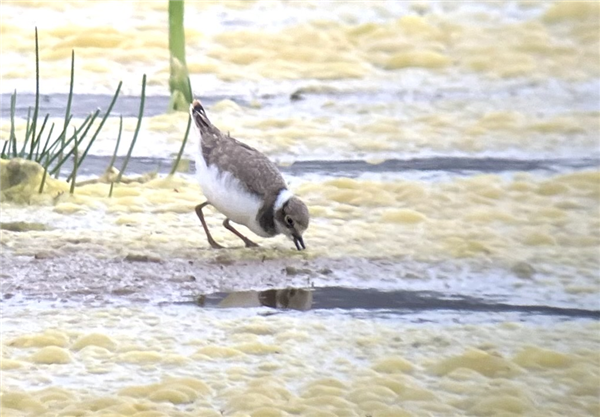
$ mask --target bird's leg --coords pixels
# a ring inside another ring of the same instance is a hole
[[[208,242],[212,248],[217,249],[223,249],[224,247],[217,243],[212,237],[210,233],[204,218],[202,211],[203,208],[210,203],[207,201],[195,207],[195,211],[203,226]]]
[[[223,226],[241,239],[242,239],[245,244],[246,247],[258,247],[260,246],[243,235],[232,226],[229,219],[225,219],[223,223]]]

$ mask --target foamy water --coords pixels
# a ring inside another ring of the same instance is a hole
[[[3,317],[3,404],[6,415],[98,415],[183,416],[254,415],[359,416],[369,413],[382,416],[428,415],[488,415],[497,413],[523,415],[549,415],[567,413],[592,416],[596,412],[598,323],[588,322],[553,324],[536,323],[470,324],[443,325],[357,316],[335,313],[289,313],[262,317],[258,311],[205,311],[171,307],[163,309],[89,309],[84,317],[71,309],[24,309],[18,317]]]

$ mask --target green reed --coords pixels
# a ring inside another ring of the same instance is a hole
[[[188,88],[188,71],[186,62],[185,51],[184,9],[184,0],[169,0],[168,6],[169,26],[170,75],[169,82],[171,96],[169,104],[169,110],[182,111],[188,111],[188,107],[192,100],[191,92]]]
[[[39,111],[39,98],[40,94],[39,87],[39,54],[38,31],[36,26],[35,29],[35,55],[36,57],[35,62],[36,72],[35,70],[36,78],[36,85],[35,104],[32,123],[31,138],[32,136],[31,146],[28,159],[31,159],[35,148],[35,143],[37,122]]]
[[[84,160],[87,155],[89,150],[96,139],[103,126],[111,112],[117,99],[123,84],[121,80],[118,86],[106,112],[94,134],[90,140],[86,148],[82,154],[80,160],[78,164],[74,166],[74,173],[78,169],[80,164]],[[70,181],[73,175],[73,172],[67,179],[67,181]]]
[[[106,171],[110,177],[110,172],[112,169],[114,165],[116,158],[121,139],[123,124],[123,118],[120,114],[119,129],[118,135],[114,151],[112,156],[108,167]],[[114,181],[111,180],[110,188],[109,193],[109,198],[112,197],[112,194],[114,186]]]
[[[144,73],[142,80],[142,87],[140,105],[138,119],[136,127],[132,141],[127,154],[124,161],[122,168],[117,177],[116,182],[120,182],[123,175],[125,171],[127,166],[137,139],[141,125],[142,120],[144,111],[145,99],[146,75]]]
[[[71,175],[72,180],[70,186],[70,195],[74,194],[75,187],[76,183],[76,179],[78,163],[79,155],[78,148],[77,133],[75,130],[74,134],[75,138],[74,143],[74,148],[73,146],[74,152],[73,156],[74,160],[74,166],[73,171]]]
[[[175,161],[169,175],[173,175],[176,171],[179,164],[187,142],[191,125],[192,120],[190,115],[188,115],[188,121],[182,144],[179,151]],[[191,83],[189,77],[187,77],[187,86],[188,94],[191,98],[192,92]],[[191,99],[190,102],[191,105]]]
[[[35,31],[35,64],[36,68],[35,83],[35,105],[28,108],[25,131],[22,144],[18,146],[17,141],[15,118],[17,99],[16,89],[11,96],[10,109],[10,136],[3,146],[0,155],[1,159],[22,158],[37,162],[43,166],[44,172],[38,192],[43,193],[47,175],[53,175],[58,178],[62,167],[69,160],[73,159],[73,168],[66,180],[71,182],[71,194],[74,190],[78,170],[84,162],[92,146],[102,130],[119,96],[123,82],[119,82],[118,86],[107,109],[96,128],[92,128],[100,113],[99,109],[87,116],[79,126],[73,126],[73,132],[70,136],[67,132],[73,118],[71,111],[73,96],[75,72],[75,53],[72,49],[71,60],[70,83],[63,125],[57,137],[52,136],[55,130],[55,123],[51,124],[46,135],[50,114],[46,114],[40,121],[40,69],[38,31],[36,26]],[[146,79],[145,73],[142,82],[142,94],[136,130],[122,169],[117,179],[119,181],[127,166],[138,136],[144,111]],[[120,142],[123,126],[123,120],[121,115],[118,139],[110,168],[114,163]],[[78,151],[83,148],[83,152]]]
[[[19,152],[15,154],[15,156],[22,157],[24,156],[26,147],[29,139],[30,128],[31,124],[31,107],[28,107],[27,121],[26,124],[26,136],[20,151]]]
[[[16,102],[16,89],[11,97],[11,105],[10,116],[11,124],[9,142],[12,146],[12,157],[16,157],[17,148],[15,130],[14,122],[14,118]],[[6,158],[6,156],[10,154],[10,145],[6,154],[3,153],[3,157]]]

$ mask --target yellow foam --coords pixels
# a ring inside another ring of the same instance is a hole
[[[484,351],[472,349],[465,352],[464,354],[444,359],[430,368],[436,374],[441,375],[445,375],[454,370],[462,367],[474,370],[488,377],[505,376],[512,376],[517,375],[522,372],[520,368],[511,362],[498,355],[492,355]]]
[[[530,346],[519,352],[512,360],[517,364],[525,368],[563,368],[572,364],[573,360],[569,356],[559,352],[534,346]]]
[[[8,370],[20,368],[21,368],[27,365],[24,362],[16,360],[4,359],[0,359],[0,370]]]
[[[600,13],[600,5],[596,2],[584,2],[580,1],[576,2],[568,1],[558,1],[550,6],[543,16],[543,20],[550,23],[553,23],[570,20],[581,21],[589,20],[598,22],[594,17],[597,17]]]
[[[389,357],[378,360],[374,365],[373,369],[378,372],[383,373],[396,373],[409,372],[413,370],[412,364],[401,357]]]
[[[71,354],[66,350],[62,348],[55,346],[47,346],[40,349],[31,356],[31,361],[35,363],[42,364],[66,364],[71,362],[72,360]]]
[[[104,348],[108,350],[115,350],[117,345],[115,341],[109,337],[103,334],[96,333],[92,333],[81,337],[75,341],[71,347],[71,349],[76,351],[84,348],[88,346],[96,346]]]
[[[43,404],[36,400],[28,394],[15,392],[4,392],[0,399],[0,403],[4,409],[8,408],[8,409],[20,411],[33,414],[34,413],[40,414],[46,411],[46,409]]]
[[[155,363],[159,362],[163,360],[163,355],[157,352],[147,351],[131,351],[120,355],[120,360],[124,362],[130,363],[145,364]]]
[[[382,221],[385,222],[413,224],[422,222],[426,220],[426,216],[414,210],[406,209],[399,209],[395,210],[386,210],[383,214],[381,218]]]
[[[235,349],[247,354],[256,355],[265,355],[274,353],[278,352],[282,350],[280,347],[272,345],[265,344],[257,342],[252,343],[246,343],[234,346]]]
[[[384,65],[384,68],[393,70],[411,67],[438,68],[442,68],[448,66],[450,63],[450,59],[442,54],[432,51],[422,50],[424,51],[417,51],[398,53],[390,57]]]
[[[54,346],[63,347],[69,346],[69,337],[63,333],[54,331],[48,331],[40,334],[23,335],[8,341],[7,345],[21,348]]]

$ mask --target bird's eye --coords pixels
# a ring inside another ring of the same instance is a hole
[[[288,226],[290,228],[294,226],[294,220],[288,215],[287,214],[284,218],[284,220]]]

